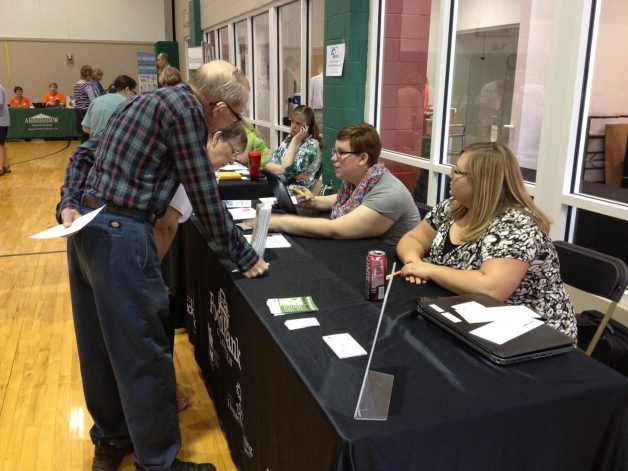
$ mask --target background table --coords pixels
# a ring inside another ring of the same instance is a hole
[[[415,297],[448,294],[434,283],[418,287],[397,278],[393,285],[371,368],[395,376],[388,420],[383,422],[355,421],[353,416],[368,357],[339,360],[324,342],[321,336],[348,332],[369,352],[381,304],[364,300],[365,262],[368,250],[383,249],[394,259],[394,248],[376,240],[336,241],[289,237],[293,248],[268,250],[264,259],[270,262],[270,276],[247,280],[232,271],[235,266],[206,239],[194,220],[184,226],[187,272],[187,303],[190,339],[228,441],[234,461],[241,470],[487,470],[609,470],[626,468],[628,441],[628,379],[577,351],[551,358],[503,367],[491,363],[415,312]],[[320,310],[315,315],[321,326],[288,332],[283,322],[298,316],[271,316],[266,305],[267,298],[312,295]]]
[[[255,199],[262,197],[272,197],[274,196],[266,178],[260,177],[260,181],[242,180],[226,180],[220,181],[218,186],[220,195],[222,200]]]
[[[74,109],[66,108],[22,108],[12,107],[9,108],[11,124],[8,130],[7,139],[40,139],[44,138],[69,139],[81,138],[76,129],[76,117]]]

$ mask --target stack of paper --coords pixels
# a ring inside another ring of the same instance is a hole
[[[251,201],[252,200],[224,200],[225,206],[228,208],[249,208],[252,206]]]
[[[273,298],[267,300],[267,304],[272,314],[276,316],[287,314],[298,314],[308,312],[318,311],[318,307],[315,305],[311,296],[304,296],[306,297],[284,298]]]
[[[282,234],[268,234],[265,247],[268,248],[288,248],[292,246],[287,240]],[[250,244],[251,243],[252,235],[246,235],[244,236]],[[244,226],[242,229],[247,230],[244,228],[248,226]]]
[[[251,240],[251,246],[255,249],[259,256],[263,258],[265,250],[269,224],[272,206],[261,202],[257,207],[254,225]]]
[[[252,208],[233,208],[228,210],[231,214],[233,219],[236,220],[252,219],[256,217],[256,211]]]

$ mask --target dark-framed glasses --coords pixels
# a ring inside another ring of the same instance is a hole
[[[242,116],[233,109],[227,102],[223,101],[220,102],[210,103],[210,105],[216,105],[219,103],[224,103],[233,115],[233,121],[234,123],[242,121]]]
[[[335,155],[341,158],[345,155],[351,154],[355,154],[355,152],[353,151],[344,151],[333,148],[331,149],[332,153],[332,156]]]
[[[232,153],[231,159],[235,161],[240,154],[240,152],[236,150],[232,144],[227,140],[224,141],[231,147]]]

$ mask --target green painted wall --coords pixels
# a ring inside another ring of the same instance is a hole
[[[326,184],[333,181],[334,192],[338,190],[341,181],[337,179],[331,162],[331,149],[335,144],[335,138],[338,131],[348,125],[364,121],[368,42],[369,10],[369,0],[325,0],[325,30],[324,39],[325,49],[324,53],[326,62],[326,54],[327,46],[341,43],[345,43],[345,59],[342,77],[330,77],[324,76],[324,128],[323,132],[326,148],[323,154],[324,169],[322,181]]]
[[[201,46],[201,42],[203,38],[202,30],[201,25],[201,13],[200,0],[190,0],[188,8],[189,14],[190,40],[190,47],[196,47]]]

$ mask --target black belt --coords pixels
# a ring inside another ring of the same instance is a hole
[[[102,211],[112,214],[120,215],[140,220],[144,220],[148,222],[153,226],[158,218],[154,213],[146,211],[128,209],[111,203],[109,203],[89,195],[83,195],[82,201],[82,205],[89,208],[97,209],[106,204],[106,208]]]

